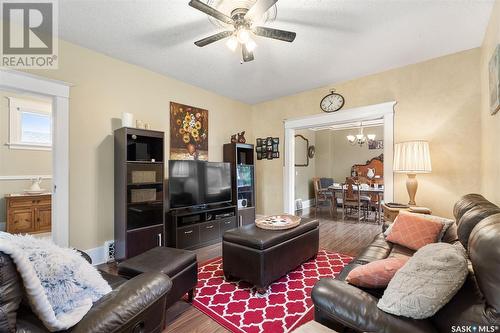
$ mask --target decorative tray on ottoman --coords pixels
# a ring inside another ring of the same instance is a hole
[[[255,223],[257,227],[264,229],[271,230],[283,230],[293,228],[300,224],[301,218],[293,215],[287,214],[283,214],[279,215],[273,215],[260,218],[256,219]]]

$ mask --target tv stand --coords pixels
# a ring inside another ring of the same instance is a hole
[[[168,238],[168,246],[183,249],[195,249],[220,242],[225,231],[237,227],[236,206],[229,204],[221,204],[217,205],[210,205],[203,208],[197,207],[182,209],[173,209],[168,212],[166,218],[166,227]]]
[[[200,210],[204,210],[208,208],[208,205],[198,205],[200,206],[195,206],[191,208],[193,211]]]

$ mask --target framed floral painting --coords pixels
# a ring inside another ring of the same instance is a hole
[[[489,77],[490,99],[490,111],[492,115],[496,114],[500,109],[500,43],[496,48],[489,63]]]
[[[170,104],[170,160],[208,160],[208,110],[172,102]]]

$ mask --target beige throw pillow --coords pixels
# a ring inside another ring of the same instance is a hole
[[[432,316],[450,300],[462,286],[468,274],[466,251],[461,244],[452,245],[447,243],[433,243],[420,248],[394,276],[389,283],[382,297],[378,303],[378,308],[392,314],[417,319],[424,319]]]

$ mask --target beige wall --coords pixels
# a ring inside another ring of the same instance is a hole
[[[113,130],[120,126],[121,112],[132,112],[135,117],[151,124],[153,129],[166,131],[166,151],[168,157],[169,137],[168,129],[169,119],[169,102],[174,101],[204,108],[209,110],[209,160],[222,161],[222,144],[229,142],[230,135],[238,131],[247,130],[247,139],[252,140],[250,107],[246,105],[196,87],[66,42],[60,40],[59,61],[59,70],[37,70],[32,73],[73,83],[70,94],[70,245],[79,248],[86,249],[102,246],[104,241],[113,239],[113,205],[114,197],[113,164]]]
[[[322,163],[316,163],[316,173],[318,177],[326,177],[333,178],[335,182],[341,183],[345,181],[345,178],[351,176],[351,167],[355,164],[363,164],[367,161],[384,153],[382,149],[368,149],[368,145],[358,146],[354,146],[347,141],[346,136],[351,134],[354,135],[358,133],[358,129],[338,130],[334,131],[328,130],[324,130],[316,132],[316,140],[322,144],[316,147],[316,160]],[[364,128],[364,134],[376,134],[376,140],[383,140],[383,126]]]
[[[500,42],[500,1],[497,0],[494,7],[481,50],[481,65],[480,69],[481,77],[481,85],[482,95],[481,100],[482,138],[482,168],[481,172],[482,176],[482,193],[489,199],[500,205],[500,152],[499,148],[500,138],[500,111],[494,116],[490,116],[489,99],[489,79],[488,64],[496,47]]]
[[[5,144],[9,142],[9,102],[7,97],[14,97],[38,101],[39,99],[30,97],[26,95],[18,95],[10,92],[0,91],[0,176],[42,175],[52,175],[52,151],[11,149]],[[22,192],[31,186],[31,180],[0,180],[0,223],[6,222],[5,200],[4,199],[5,194]],[[42,180],[42,188],[51,189],[51,180]]]
[[[309,159],[309,165],[306,167],[295,167],[295,199],[308,200],[314,198],[314,191],[312,183],[312,178],[315,177],[315,172],[316,158],[311,158],[313,159]],[[309,145],[315,145],[315,132],[310,130],[300,130],[295,133],[302,135],[309,140]]]
[[[479,75],[480,49],[478,48],[373,75],[334,85],[337,91],[341,93],[346,99],[345,109],[395,100],[399,103],[395,108],[395,141],[421,139],[430,140],[433,172],[427,175],[419,175],[419,190],[417,194],[417,203],[429,207],[438,215],[451,216],[453,203],[463,194],[480,191],[480,163],[481,125],[479,109],[480,101],[480,79]],[[323,96],[327,94],[332,85],[252,106],[252,118],[255,137],[280,136],[283,143],[283,119],[320,113],[319,102]],[[257,161],[257,209],[259,213],[275,213],[283,211],[282,192],[283,159],[266,162]],[[405,175],[395,175],[395,200],[404,202],[408,200],[405,185]]]
[[[331,139],[332,132],[328,130],[323,130],[321,131],[317,131],[315,136],[316,144],[316,153],[315,158],[316,162],[315,169],[316,175],[319,177],[333,178],[333,164],[334,146],[332,138]]]

